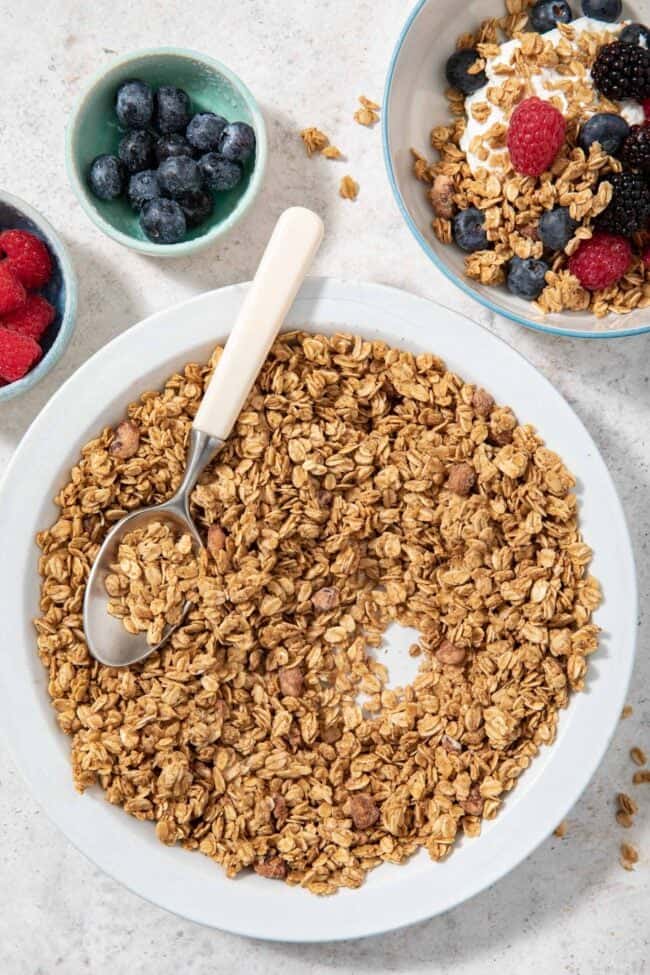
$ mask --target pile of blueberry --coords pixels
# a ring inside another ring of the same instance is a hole
[[[196,227],[211,215],[214,203],[213,193],[231,190],[241,181],[245,167],[253,157],[255,150],[255,132],[246,122],[231,122],[212,112],[193,113],[187,92],[172,86],[162,86],[155,91],[142,80],[128,80],[117,91],[115,109],[120,128],[126,130],[119,144],[117,155],[104,154],[93,159],[88,176],[90,190],[100,200],[114,200],[126,194],[131,205],[140,215],[140,224],[148,239],[161,244],[172,244],[181,241],[189,228]]]

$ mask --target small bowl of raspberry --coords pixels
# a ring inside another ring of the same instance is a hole
[[[474,0],[460,9],[455,0],[418,0],[398,40],[388,72],[382,117],[384,154],[390,184],[407,226],[433,264],[460,289],[492,311],[534,330],[579,338],[625,337],[650,332],[650,23],[643,3],[618,0]]]
[[[77,288],[75,274],[65,245],[49,222],[26,202],[0,189],[0,402],[11,399],[33,388],[57,363],[68,345],[75,325]]]

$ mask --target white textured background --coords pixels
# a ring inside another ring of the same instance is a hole
[[[600,343],[547,338],[491,316],[451,286],[431,266],[409,234],[390,195],[382,164],[379,131],[359,128],[351,119],[359,93],[380,100],[391,49],[411,5],[409,0],[95,0],[0,0],[0,185],[40,208],[62,233],[70,247],[80,280],[79,320],[73,343],[57,370],[32,393],[0,407],[0,471],[24,430],[58,385],[105,342],[150,313],[202,291],[250,277],[275,218],[286,204],[313,206],[326,219],[327,235],[315,272],[384,282],[434,298],[474,317],[522,351],[555,383],[585,422],[608,461],[628,514],[639,568],[642,613],[650,595],[649,530],[650,336]],[[308,947],[252,942],[192,925],[150,906],[98,872],[50,824],[32,800],[4,748],[0,750],[0,970],[3,975],[115,975],[221,973],[432,972],[459,975],[515,975],[536,971],[548,975],[636,975],[649,970],[650,868],[650,785],[636,787],[640,808],[633,830],[623,831],[614,824],[614,793],[631,787],[630,745],[640,744],[650,752],[648,620],[639,629],[639,655],[629,699],[635,716],[623,722],[595,779],[571,815],[566,839],[550,838],[533,856],[495,887],[445,916],[394,934],[359,942]],[[270,131],[271,163],[266,187],[253,213],[223,245],[185,262],[158,262],[123,250],[99,234],[79,209],[66,182],[63,159],[64,126],[71,103],[86,78],[117,54],[139,47],[166,44],[195,47],[224,60],[244,78],[263,103]],[[314,123],[324,129],[350,158],[346,163],[306,158],[296,132]],[[621,838],[637,843],[642,855],[635,873],[624,873],[616,859]],[[361,183],[355,205],[337,198],[338,179],[347,171]],[[3,667],[11,667],[11,647],[0,644]]]

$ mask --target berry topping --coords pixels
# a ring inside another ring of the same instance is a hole
[[[52,271],[52,261],[49,250],[44,242],[33,234],[22,230],[7,230],[0,234],[0,253],[6,255],[6,262],[14,274],[26,289],[37,289],[44,286],[50,279]]]
[[[629,125],[622,116],[612,113],[600,113],[593,116],[582,126],[579,136],[579,145],[587,155],[592,144],[599,143],[603,151],[609,155],[617,155],[623,142],[627,137],[630,131]]]
[[[223,132],[227,125],[227,120],[221,116],[210,112],[194,114],[186,130],[186,137],[191,146],[203,153],[217,148]]]
[[[24,306],[26,301],[26,295],[25,288],[12,270],[8,261],[5,260],[0,262],[0,315],[4,315]]]
[[[0,378],[9,383],[22,378],[42,356],[42,352],[38,344],[30,337],[0,326]]]
[[[158,137],[155,145],[155,154],[158,164],[170,157],[187,156],[192,156],[194,151],[185,137],[179,133],[172,133]]]
[[[155,102],[156,106],[155,117],[155,126],[161,134],[168,134],[174,132],[184,132],[189,122],[191,109],[189,96],[182,90],[172,86],[161,86],[156,93]]]
[[[453,221],[453,234],[456,244],[463,250],[470,253],[476,251],[488,249],[490,246],[484,226],[485,220],[485,214],[473,206],[458,212]]]
[[[531,9],[529,13],[530,25],[533,30],[539,33],[545,33],[555,28],[558,23],[569,23],[573,18],[571,8],[566,0],[538,0]]]
[[[550,268],[544,261],[532,258],[524,259],[514,256],[510,263],[507,279],[507,287],[514,295],[531,301],[537,299],[546,285],[545,277]]]
[[[622,0],[582,0],[582,9],[584,16],[594,19],[606,22],[615,22],[620,18],[622,10]]]
[[[28,295],[24,306],[4,316],[0,324],[4,328],[29,336],[34,340],[38,342],[55,317],[55,309],[45,298],[37,294]]]
[[[593,291],[605,289],[615,284],[627,271],[631,261],[632,253],[630,244],[625,238],[605,233],[600,233],[583,242],[569,261],[569,270],[587,290]]]
[[[597,228],[608,233],[629,236],[645,228],[650,218],[650,189],[641,175],[632,173],[618,173],[605,177],[612,187],[612,198],[610,204],[596,219]]]
[[[545,211],[539,221],[538,234],[545,247],[551,250],[558,251],[563,250],[572,238],[579,222],[571,219],[568,207],[556,206],[551,210]]]
[[[510,121],[507,142],[513,166],[518,173],[531,176],[538,176],[550,168],[564,142],[566,125],[564,117],[551,103],[532,96],[523,101],[514,109]]]
[[[242,177],[242,169],[238,164],[225,159],[217,153],[211,151],[200,158],[199,165],[205,185],[211,189],[218,191],[225,191],[234,188],[240,181]]]
[[[256,143],[256,136],[253,128],[245,122],[233,122],[226,126],[222,135],[219,147],[220,154],[229,161],[244,164],[249,160],[255,151]]]
[[[213,198],[211,194],[203,190],[192,190],[179,197],[178,201],[184,213],[188,227],[194,227],[198,225],[211,215],[213,208]]]
[[[650,96],[650,52],[641,47],[619,42],[615,42],[601,47],[592,68],[592,78],[597,89],[608,98],[616,100],[631,98],[642,100]]]
[[[650,174],[650,124],[633,126],[622,147],[621,156],[623,162],[629,169],[641,171],[646,174]]]
[[[465,94],[472,94],[487,84],[487,76],[484,70],[476,71],[470,70],[475,63],[481,59],[476,49],[463,49],[455,52],[451,55],[446,64],[446,77],[450,86],[459,90]]]
[[[115,199],[121,195],[124,188],[125,174],[124,165],[118,157],[111,155],[105,154],[96,157],[91,166],[89,176],[89,182],[91,190],[96,197],[103,200],[110,200]]]
[[[647,27],[639,23],[629,23],[619,35],[619,40],[624,43],[633,44],[640,46],[647,49],[650,48],[650,32]]]
[[[160,188],[156,171],[152,170],[146,170],[132,175],[129,181],[127,194],[131,206],[137,211],[141,210],[145,203],[153,199],[163,196]]]
[[[139,80],[129,80],[121,85],[118,89],[116,97],[116,113],[119,123],[126,128],[144,128],[150,124],[153,113],[153,94],[151,88],[145,83]]]
[[[149,132],[142,130],[130,130],[119,143],[118,155],[128,173],[135,173],[150,168],[153,164],[153,139]]]
[[[643,262],[646,267],[650,267],[650,246],[648,246],[642,253],[641,257]]]
[[[140,223],[145,233],[150,240],[162,244],[173,244],[179,242],[185,234],[187,227],[185,215],[180,205],[176,201],[158,198],[145,203],[140,214]]]
[[[158,169],[158,182],[164,194],[176,198],[188,192],[202,189],[202,178],[198,163],[193,159],[187,156],[171,157],[163,161]]]

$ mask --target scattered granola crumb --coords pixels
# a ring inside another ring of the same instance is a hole
[[[560,838],[564,838],[567,832],[568,825],[566,820],[564,820],[554,829],[554,835]]]
[[[309,127],[301,130],[300,135],[303,141],[307,153],[310,157],[315,153],[321,152],[329,145],[329,139],[327,135],[315,127]]]
[[[359,185],[351,176],[347,175],[342,178],[339,189],[339,194],[343,199],[354,200],[357,198],[359,190]]]
[[[650,769],[644,769],[637,772],[633,774],[633,784],[644,784],[650,782]]]
[[[329,145],[321,150],[321,155],[328,159],[333,160],[342,159],[343,157],[342,153],[339,148],[333,145]]]
[[[140,442],[140,431],[137,425],[131,421],[127,420],[122,422],[117,426],[114,438],[109,448],[109,453],[121,460],[129,459],[137,453]]]
[[[639,861],[639,855],[637,849],[629,843],[623,842],[620,847],[620,862],[624,869],[630,871],[634,869],[634,865]]]
[[[624,828],[630,828],[633,824],[633,817],[638,810],[638,805],[627,793],[617,793],[617,806],[616,819],[618,824]]]
[[[633,707],[630,705],[625,705],[622,711],[621,715],[621,719],[626,719],[633,715]]]
[[[354,119],[360,124],[368,127],[374,125],[379,119],[378,111],[380,107],[378,104],[364,96],[360,96],[359,101],[362,107],[354,113]]]
[[[637,765],[641,767],[647,765],[647,757],[645,752],[639,747],[635,746],[630,749],[630,756],[633,762]]]

